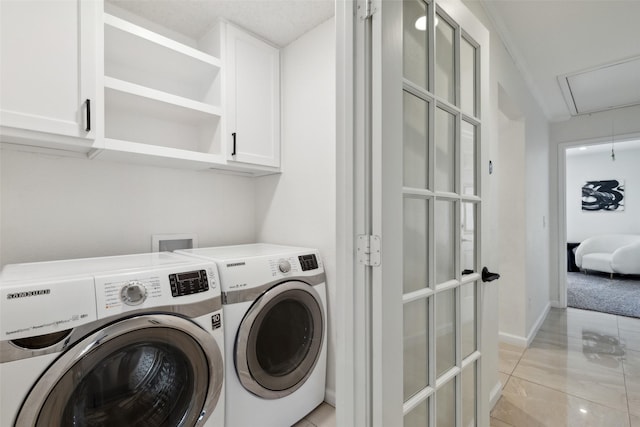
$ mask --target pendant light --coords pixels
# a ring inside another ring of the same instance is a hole
[[[616,158],[615,156],[614,145],[614,129],[613,120],[612,122],[612,130],[611,153],[610,158],[611,156],[611,160],[615,162]]]

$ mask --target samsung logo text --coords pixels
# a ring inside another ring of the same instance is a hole
[[[22,298],[37,296],[43,295],[47,295],[51,293],[51,289],[42,289],[40,290],[39,290],[19,292],[7,294],[7,299],[11,299]]]

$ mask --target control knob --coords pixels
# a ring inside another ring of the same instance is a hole
[[[147,296],[147,291],[143,283],[139,281],[129,281],[121,290],[120,295],[123,302],[127,305],[133,306],[138,305],[142,303],[146,300]]]
[[[280,272],[284,273],[288,273],[291,269],[291,265],[289,261],[285,260],[280,260],[278,264],[278,268]]]

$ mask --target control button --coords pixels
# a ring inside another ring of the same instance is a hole
[[[278,267],[279,271],[283,273],[288,273],[291,269],[291,265],[289,261],[285,260],[281,260],[280,262],[279,260]]]
[[[132,281],[128,283],[121,289],[120,296],[123,302],[127,305],[133,306],[138,305],[145,301],[147,297],[147,291],[143,283],[138,281]]]

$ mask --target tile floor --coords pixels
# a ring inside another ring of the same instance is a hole
[[[336,423],[335,408],[324,401],[314,410],[293,426],[294,427],[336,427]]]
[[[529,348],[525,349],[506,344],[500,344],[499,355],[500,379],[503,385],[502,395],[491,414],[491,427],[562,427],[569,426],[591,427],[640,427],[640,319],[630,318],[569,308],[570,309],[552,309]]]
[[[640,319],[630,318],[569,308],[570,309],[552,309],[529,348],[525,349],[507,344],[500,344],[499,355],[499,377],[503,386],[502,395],[491,414],[491,427],[640,427]],[[336,427],[335,409],[324,402],[293,427]]]

